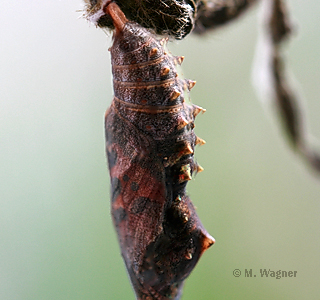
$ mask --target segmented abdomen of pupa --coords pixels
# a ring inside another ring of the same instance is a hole
[[[184,103],[184,89],[193,87],[194,82],[179,79],[175,65],[182,62],[182,57],[174,57],[165,52],[161,41],[157,40],[150,32],[135,23],[128,22],[114,3],[108,6],[107,12],[111,15],[116,28],[111,53],[114,90],[114,99],[106,114],[105,126],[106,132],[106,144],[111,183],[111,206],[113,221],[117,232],[122,254],[133,286],[138,299],[180,299],[184,279],[188,276],[204,251],[213,244],[214,240],[203,227],[186,192],[186,185],[195,173],[203,169],[194,162],[194,146],[204,141],[196,137],[193,130],[195,116],[204,109]]]

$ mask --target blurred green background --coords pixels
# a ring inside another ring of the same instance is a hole
[[[109,180],[104,149],[104,113],[112,99],[112,93],[109,47],[112,39],[80,17],[81,0],[12,1],[2,0],[0,4],[0,220],[0,300],[112,300],[135,299],[120,254],[109,211]],[[257,10],[253,9],[243,18],[224,29],[213,32],[203,37],[190,36],[184,41],[170,43],[169,47],[173,54],[186,56],[183,66],[184,75],[198,82],[191,95],[193,102],[207,108],[207,113],[197,118],[196,133],[208,143],[196,151],[197,160],[206,170],[187,186],[189,193],[207,230],[216,238],[216,244],[204,255],[186,283],[182,300],[229,299],[320,299],[320,223],[320,182],[289,150],[279,130],[257,99],[251,84],[251,69],[257,35]],[[288,60],[303,90],[309,123],[313,134],[320,139],[320,83],[320,32],[320,2],[292,0],[290,4],[292,13],[297,23],[297,36],[288,47]],[[297,271],[297,278],[260,278],[259,269]],[[257,278],[244,278],[244,269],[252,269]],[[237,278],[233,276],[233,269],[241,269],[242,275]]]

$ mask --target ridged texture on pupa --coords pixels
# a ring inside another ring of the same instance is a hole
[[[168,55],[159,41],[145,29],[129,21],[121,30],[117,30],[111,52],[114,89],[114,99],[106,114],[105,124],[106,134],[106,147],[111,180],[112,216],[118,236],[122,254],[135,291],[138,299],[180,299],[184,279],[188,276],[204,251],[213,244],[214,240],[203,227],[186,192],[186,185],[194,173],[202,169],[195,163],[193,153],[195,145],[200,142],[193,131],[195,117],[202,108],[185,104],[183,96],[184,88],[193,86],[193,82],[180,80],[174,65],[182,59]]]

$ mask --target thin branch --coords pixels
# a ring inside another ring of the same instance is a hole
[[[242,15],[250,7],[259,0],[203,0],[198,3],[195,27],[193,32],[198,34],[202,34],[221,26],[232,21]]]
[[[293,87],[293,83],[288,78],[285,61],[282,50],[282,44],[287,40],[290,35],[292,27],[288,18],[288,12],[282,0],[262,0],[261,14],[263,25],[257,48],[254,69],[254,82],[261,99],[274,107],[276,113],[280,118],[283,128],[294,151],[300,155],[315,171],[320,172],[320,155],[314,150],[309,141],[305,121],[305,115],[301,103],[300,97]]]

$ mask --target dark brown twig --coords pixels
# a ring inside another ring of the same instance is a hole
[[[314,150],[310,144],[306,130],[305,117],[299,96],[289,82],[285,67],[286,67],[282,51],[282,44],[289,36],[291,32],[291,25],[288,19],[288,13],[283,1],[279,0],[262,0],[262,14],[263,28],[257,48],[254,71],[254,81],[258,91],[263,101],[270,102],[275,108],[276,113],[280,118],[283,128],[289,139],[292,148],[316,171],[320,173],[320,156]]]
[[[203,0],[198,3],[195,26],[193,33],[201,34],[205,33],[209,30],[215,29],[224,25],[237,18],[245,12],[245,11],[259,0]]]

